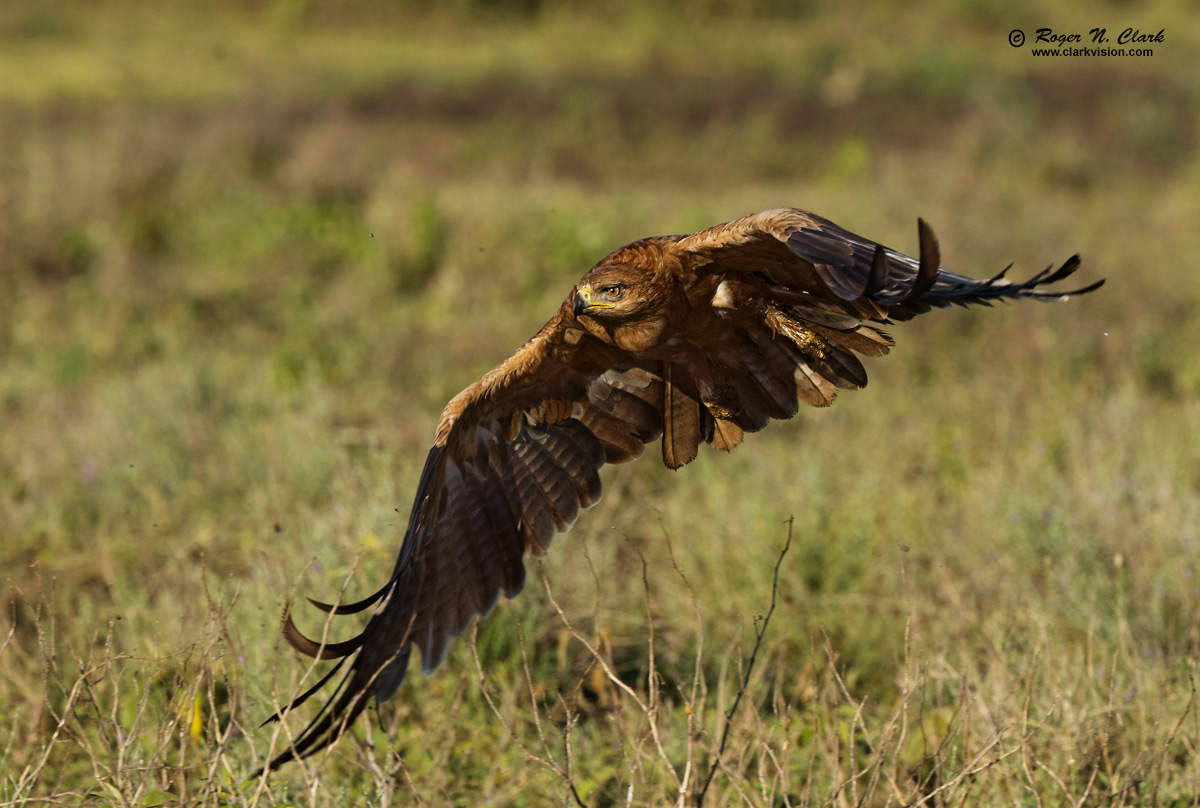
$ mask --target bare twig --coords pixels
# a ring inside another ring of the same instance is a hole
[[[766,614],[757,618],[755,622],[755,642],[743,674],[742,681],[733,703],[725,715],[725,723],[716,756],[705,781],[697,796],[696,804],[698,808],[702,805],[709,787],[721,763],[728,741],[733,718],[738,710],[742,699],[749,687],[749,682],[771,618],[777,605],[779,574],[783,561],[790,547],[793,535],[794,517],[787,519],[787,537],[777,560],[774,570],[770,606]]]
[[[660,757],[664,762],[677,790],[681,788],[681,782],[678,774],[675,770],[664,747],[653,704],[649,704],[639,696],[635,690],[621,680],[619,676],[601,650],[578,631],[554,596],[548,580],[543,570],[542,575],[543,584],[550,602],[560,620],[574,638],[581,642],[592,656],[601,666],[609,682],[634,700],[640,710],[647,718],[651,736]],[[638,551],[644,565],[646,561]],[[653,669],[649,675],[654,675]]]
[[[512,725],[508,722],[492,697],[477,647],[479,619],[475,619],[472,623],[470,639],[470,646],[477,670],[479,686],[490,709],[500,722],[509,738],[515,743],[519,751],[528,759],[538,763],[553,772],[562,779],[579,808],[586,808],[575,786],[568,769],[548,756],[542,756],[531,750],[521,741]],[[546,749],[546,742],[541,729],[540,720],[537,720],[539,740]],[[529,677],[527,657],[525,661],[527,681],[530,685],[532,698],[532,683]],[[538,706],[534,697],[532,707],[536,717],[538,711]],[[524,652],[522,636],[522,648]]]
[[[689,596],[696,620],[697,628],[696,632],[697,644],[691,691],[685,702],[687,721],[687,757],[680,795],[681,800],[685,798],[690,786],[698,745],[697,725],[703,718],[700,692],[704,682],[702,662],[704,647],[704,624],[699,602],[689,579],[682,569],[676,557],[669,533],[659,520],[673,570],[681,579]]]
[[[1196,696],[1196,688],[1194,677],[1189,669],[1189,679],[1191,686],[1189,697],[1183,712],[1172,728],[1162,747],[1162,751],[1155,764],[1155,776],[1152,793],[1151,805],[1158,806],[1158,795],[1162,772],[1163,761],[1166,757],[1169,749],[1187,716],[1191,712]]]
[[[1028,727],[1029,709],[1032,698],[1035,672],[1038,668],[1037,664],[1040,653],[1040,649],[1034,654],[1026,686],[1026,690],[1022,705],[1021,716],[1021,733],[1028,738]],[[1038,808],[1042,808],[1043,802],[1030,765],[1030,759],[1033,755],[1032,751],[1028,746],[1023,744],[1020,758],[1022,770],[1029,784]]]

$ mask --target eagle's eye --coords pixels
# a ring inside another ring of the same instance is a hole
[[[624,290],[624,285],[620,284],[615,284],[603,288],[601,291],[606,295],[613,298],[619,298]]]

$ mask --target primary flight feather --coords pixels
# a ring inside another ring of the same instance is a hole
[[[444,409],[420,479],[399,557],[390,578],[376,593],[358,603],[316,606],[341,616],[374,608],[363,631],[351,639],[321,644],[301,634],[285,611],[283,634],[295,649],[312,657],[340,660],[317,684],[287,705],[293,708],[327,685],[348,660],[350,664],[326,705],[270,768],[326,748],[362,712],[371,696],[382,702],[401,686],[415,645],[427,674],[441,664],[449,642],[505,595],[513,598],[525,585],[524,555],[544,553],[555,533],[569,529],[581,511],[601,498],[600,467],[638,457],[647,443],[661,439],[662,462],[675,470],[694,459],[702,442],[731,451],[745,434],[796,414],[801,403],[827,407],[840,389],[865,387],[868,378],[858,356],[882,356],[893,342],[877,325],[907,320],[932,308],[1018,298],[1057,300],[1097,289],[1103,281],[1069,292],[1045,292],[1039,287],[1064,279],[1079,267],[1078,255],[1019,284],[998,275],[982,282],[942,270],[937,240],[928,225],[919,220],[919,259],[912,259],[799,209],[775,209],[683,236],[648,237],[611,253],[586,273],[550,321],[513,355],[453,398]]]

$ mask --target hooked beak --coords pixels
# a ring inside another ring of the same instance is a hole
[[[573,308],[573,313],[577,316],[587,314],[597,309],[604,308],[612,308],[610,304],[599,303],[593,301],[593,291],[590,286],[586,285],[579,287],[574,297]]]

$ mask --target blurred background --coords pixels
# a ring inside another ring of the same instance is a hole
[[[753,0],[648,3],[522,0],[301,0],[151,3],[11,0],[0,5],[0,715],[0,802],[53,798],[105,804],[384,804],[396,794],[430,804],[668,803],[689,792],[685,768],[708,771],[792,515],[795,539],[780,572],[779,603],[709,804],[1077,803],[1193,805],[1200,796],[1195,688],[1200,470],[1200,274],[1200,23],[1183,3],[838,4]],[[594,261],[636,237],[690,231],[775,206],[802,206],[903,252],[915,252],[917,215],[934,225],[947,268],[982,278],[1013,262],[1022,277],[1082,252],[1081,284],[1106,276],[1103,291],[1065,303],[937,313],[894,329],[894,354],[868,364],[871,386],[671,474],[649,456],[608,473],[606,499],[532,567],[526,594],[481,625],[477,651],[500,706],[488,709],[467,641],[433,678],[417,677],[326,762],[324,783],[299,766],[246,785],[281,736],[254,727],[294,690],[306,667],[277,642],[278,613],[291,598],[372,592],[390,568],[442,404],[535,332]],[[1150,56],[1033,56],[1035,30],[1075,33],[1165,32]],[[600,654],[646,699],[663,681],[661,747],[649,742],[650,715],[595,673]],[[530,718],[536,706],[555,729],[545,748]],[[540,571],[579,636],[558,617]]]

